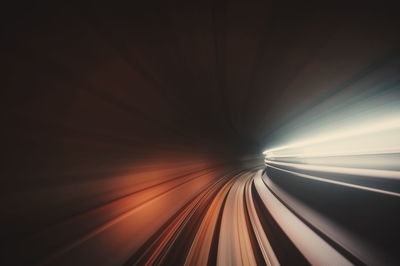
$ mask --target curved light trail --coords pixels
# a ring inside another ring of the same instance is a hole
[[[199,178],[205,178],[209,172],[201,172],[175,186],[173,181],[164,188],[162,184],[145,189],[143,193],[151,193],[151,198],[145,199],[108,221],[95,227],[87,233],[40,260],[39,265],[65,264],[82,263],[82,258],[78,255],[84,250],[99,249],[103,238],[114,241],[113,245],[123,245],[118,248],[119,263],[127,265],[168,265],[173,264],[196,265],[214,264],[219,265],[277,265],[295,263],[304,264],[327,265],[380,264],[387,264],[391,260],[370,242],[351,232],[328,215],[321,213],[297,197],[286,191],[284,185],[274,182],[276,173],[272,174],[273,179],[261,169],[225,173],[215,180],[205,179],[201,182]],[[162,208],[171,210],[172,217],[164,221],[158,212],[148,213],[149,208],[155,208],[163,202],[168,201],[182,189],[192,182],[199,182],[203,184],[194,197],[175,207],[169,203]],[[147,232],[133,231],[128,227],[138,228],[140,222],[145,222],[148,216],[147,225],[143,224],[143,229],[156,222],[160,222],[159,229],[147,235],[143,240],[147,240],[141,244],[131,245],[129,249],[124,249],[129,239],[133,240],[132,244],[139,242],[142,234]],[[48,234],[61,234],[60,230],[70,228],[75,221],[72,220],[61,226],[36,236],[37,240],[31,238],[27,241],[43,241]],[[84,216],[74,218],[74,220],[88,219],[97,212],[104,212],[108,205],[116,212],[119,202],[111,202],[98,210],[94,210]],[[100,254],[87,262],[104,265],[108,264],[107,258]],[[398,202],[398,193],[387,194]],[[124,205],[135,200],[128,197],[120,200],[127,201]],[[289,171],[284,171],[295,176],[305,176]],[[338,182],[331,182],[333,186],[342,184]],[[352,190],[360,187],[348,185]],[[154,195],[153,188],[161,192]],[[272,167],[271,169],[281,171],[281,168]],[[367,194],[374,190],[370,189],[363,192]],[[126,236],[130,231],[134,234]],[[115,240],[114,235],[120,235]]]
[[[1,142],[2,159],[0,193],[0,265],[114,266],[123,265],[216,265],[220,266],[249,265],[400,265],[400,17],[396,8],[386,3],[344,3],[321,1],[209,0],[131,1],[46,1],[10,2],[2,4],[1,76],[2,100]]]

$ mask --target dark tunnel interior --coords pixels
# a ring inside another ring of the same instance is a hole
[[[174,1],[91,1],[69,2],[47,1],[5,4],[3,8],[1,49],[3,70],[2,179],[0,189],[2,265],[330,265],[360,264],[379,265],[399,263],[400,185],[399,165],[400,143],[393,137],[393,155],[370,160],[392,162],[391,166],[375,167],[373,163],[353,168],[371,169],[387,179],[363,179],[358,174],[304,170],[300,175],[309,179],[293,178],[293,161],[277,162],[261,174],[265,167],[263,151],[267,146],[281,144],[318,121],[329,123],[334,115],[346,117],[384,106],[395,112],[400,107],[400,19],[396,8],[383,2],[343,4],[326,1],[304,1],[218,0]],[[321,184],[315,177],[332,180]],[[347,164],[354,160],[351,156],[345,159]]]

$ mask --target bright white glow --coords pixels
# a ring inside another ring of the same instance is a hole
[[[354,155],[396,153],[400,153],[400,114],[389,118],[383,119],[373,122],[370,121],[353,125],[353,126],[340,129],[323,135],[319,135],[286,145],[264,151],[263,153],[268,159],[288,157],[310,157],[331,156]]]
[[[380,177],[389,179],[400,180],[400,172],[398,171],[379,170],[371,169],[350,168],[342,167],[323,166],[315,165],[309,165],[289,163],[271,161],[267,160],[265,161],[267,164],[271,164],[271,166],[285,166],[296,169],[314,171],[330,173],[347,174],[359,176]]]

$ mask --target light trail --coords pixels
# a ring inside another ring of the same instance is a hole
[[[351,126],[337,129],[325,134],[320,134],[313,137],[312,136],[307,139],[285,145],[271,149],[265,150],[263,153],[267,159],[303,158],[312,157],[362,155],[375,154],[400,153],[400,141],[398,137],[400,132],[400,119],[398,114],[391,118],[383,118],[361,123],[354,122]]]
[[[132,248],[121,250],[121,264],[128,265],[215,265],[286,265],[295,262],[301,265],[348,265],[373,262],[377,264],[385,264],[385,253],[363,237],[351,232],[339,221],[297,198],[280,181],[282,173],[328,184],[344,186],[354,191],[377,192],[397,198],[400,194],[336,181],[286,170],[272,165],[268,163],[267,174],[262,174],[262,170],[245,170],[221,173],[218,178],[210,178],[211,171],[206,171],[150,187],[123,200],[130,200],[141,203],[117,217],[106,222],[42,260],[39,264],[44,265],[56,264],[60,261],[71,263],[80,260],[78,255],[82,250],[97,248],[99,239],[109,239],[110,234],[115,235],[121,227],[127,228],[140,226],[146,234],[141,243]],[[174,206],[174,195],[187,191],[194,182],[201,186],[194,197],[188,198],[183,206]],[[339,172],[346,173],[344,168],[329,168],[309,166],[302,166],[297,169],[318,171],[325,170],[331,173]],[[161,219],[147,210],[159,205],[170,210],[169,215]],[[139,225],[139,221],[154,222],[158,220],[160,230],[151,233],[145,232],[146,222]],[[282,166],[294,168],[298,164],[271,162]],[[268,169],[277,170],[278,174],[268,175]],[[130,239],[133,235],[125,235],[124,241]],[[146,201],[140,193],[149,197]],[[319,201],[331,200],[319,197]],[[142,200],[138,202],[135,197]],[[140,237],[140,232],[135,233]]]
[[[350,262],[321,238],[299,219],[291,212],[267,189],[262,181],[260,173],[258,174],[254,180],[255,186],[264,204],[273,217],[275,219],[295,245],[312,265],[352,265]]]
[[[113,266],[124,265],[212,265],[224,266],[255,265],[400,265],[399,239],[400,235],[400,21],[398,10],[385,2],[342,4],[335,1],[266,1],[262,0],[206,1],[29,1],[28,7],[16,1],[5,1],[2,28],[2,108],[3,155],[0,209],[1,217],[1,265]],[[270,148],[262,154],[261,145]]]
[[[398,171],[381,170],[356,168],[342,167],[328,166],[314,165],[294,163],[289,163],[281,162],[277,161],[265,160],[266,164],[272,166],[277,165],[282,166],[286,166],[297,169],[301,170],[305,170],[321,172],[333,173],[350,175],[368,177],[380,178],[387,179],[400,180],[400,172]]]
[[[349,183],[332,180],[325,178],[321,178],[319,177],[306,174],[299,173],[287,170],[273,166],[269,165],[268,166],[277,170],[288,173],[293,174],[300,177],[322,182],[338,185],[359,189],[372,192],[380,193],[397,197],[400,197],[400,193],[392,192],[380,189],[373,188]]]
[[[264,259],[267,265],[273,265],[271,266],[280,265],[279,261],[274,252],[270,242],[265,232],[259,217],[257,213],[254,201],[252,187],[255,174],[253,178],[248,180],[246,184],[245,199],[247,204],[247,208],[249,213],[249,217],[256,237]]]
[[[217,265],[256,265],[256,261],[250,239],[250,234],[245,216],[246,215],[244,199],[244,191],[246,183],[252,176],[245,174],[239,176],[234,184],[233,184],[227,197],[222,217],[219,239]]]

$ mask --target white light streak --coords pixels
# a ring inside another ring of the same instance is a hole
[[[312,157],[331,156],[365,155],[370,154],[377,154],[400,153],[400,114],[389,118],[376,120],[373,122],[370,121],[357,124],[355,123],[353,126],[339,129],[322,135],[319,135],[278,147],[264,151],[263,153],[267,159],[295,157],[298,158]]]

